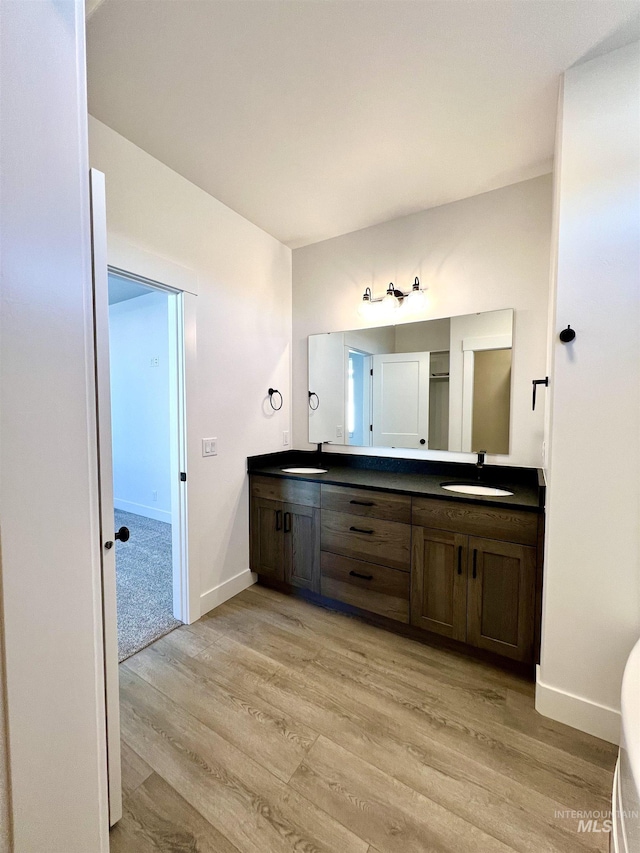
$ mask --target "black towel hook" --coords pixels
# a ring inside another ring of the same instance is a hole
[[[549,378],[548,376],[543,379],[532,380],[533,387],[532,404],[532,410],[535,411],[537,386],[542,385],[548,388],[549,382]]]
[[[559,335],[560,342],[567,343],[571,342],[575,339],[576,335],[575,330],[571,329],[569,324],[566,329],[562,330]]]
[[[281,392],[273,388],[268,388],[269,401],[271,406],[274,411],[278,411],[282,408],[283,404],[283,398]],[[280,404],[276,406],[273,399],[274,395],[278,395],[280,399]]]

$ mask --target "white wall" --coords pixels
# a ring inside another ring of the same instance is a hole
[[[558,263],[553,328],[548,511],[542,649],[536,704],[540,712],[613,741],[618,738],[621,677],[627,655],[640,634],[640,156],[640,55],[637,43],[572,69],[565,76],[559,139],[557,187]],[[556,336],[569,323],[578,333],[574,344],[562,345]]]
[[[383,295],[390,280],[406,291],[418,275],[423,286],[427,285],[430,304],[424,320],[506,308],[515,308],[512,416],[512,447],[510,456],[489,457],[487,461],[526,466],[541,466],[544,418],[544,391],[537,412],[531,413],[531,380],[546,376],[546,332],[549,278],[552,197],[551,176],[544,176],[302,248],[293,251],[293,415],[295,447],[308,449],[307,370],[307,335],[367,326],[357,313],[364,288],[370,285],[375,296]],[[472,455],[437,451],[402,451],[384,450],[384,454],[467,461]],[[370,449],[345,448],[342,452],[368,453]]]
[[[169,328],[168,293],[155,292],[109,305],[109,324],[114,502],[116,508],[171,524],[170,391],[169,360]]]
[[[419,352],[423,351],[436,352],[448,352],[450,348],[450,331],[451,321],[447,319],[409,323],[396,326],[395,343],[395,352]]]
[[[0,116],[0,233],[2,237],[0,280],[0,514],[4,603],[1,619],[5,634],[14,853],[57,851],[84,853],[108,850],[103,678],[93,378],[90,245],[84,44],[84,11],[82,2],[3,2],[0,6]]]
[[[290,429],[291,251],[286,247],[98,121],[90,118],[90,164],[106,174],[109,239],[120,238],[171,263],[193,270],[199,285],[195,311],[197,360],[193,375],[187,378],[188,457],[188,486],[191,568],[198,577],[203,613],[251,582],[249,564],[247,456],[283,449],[283,431]],[[269,406],[267,388],[279,388],[285,400],[281,411],[274,413]],[[201,438],[218,438],[218,456],[202,458]]]

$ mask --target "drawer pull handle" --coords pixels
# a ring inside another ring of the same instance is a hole
[[[277,510],[275,514],[275,527],[276,531],[280,531],[282,528],[282,510]]]
[[[375,502],[360,501],[355,499],[350,501],[351,504],[360,506],[371,507],[375,506]]]
[[[355,577],[366,580],[373,580],[373,575],[368,575],[362,574],[352,570],[352,571],[349,572],[349,575]]]
[[[284,532],[288,534],[291,530],[291,513],[287,512],[285,512],[284,517]]]
[[[472,575],[473,579],[477,579],[477,549],[473,549],[473,568]]]
[[[462,546],[458,546],[458,575],[462,575]]]
[[[372,530],[361,529],[354,526],[350,526],[350,531],[366,534],[371,535],[375,532]]]

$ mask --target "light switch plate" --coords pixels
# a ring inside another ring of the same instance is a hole
[[[284,429],[283,434],[283,446],[288,446],[289,444],[289,431]]]
[[[336,438],[343,438],[343,426],[339,424],[336,428]]]
[[[202,440],[202,453],[203,457],[212,456],[217,455],[217,438],[207,438]]]

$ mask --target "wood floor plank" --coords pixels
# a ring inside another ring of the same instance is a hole
[[[514,729],[596,765],[610,772],[615,765],[618,753],[618,747],[605,741],[587,734],[537,713],[533,704],[519,693],[508,690],[504,714],[504,724]]]
[[[289,779],[317,737],[317,733],[247,691],[226,688],[213,682],[198,670],[190,657],[181,655],[168,637],[166,642],[159,641],[128,662],[129,668],[210,728],[247,753],[255,760],[284,781]]]
[[[517,850],[529,853],[570,853],[586,850],[582,841],[574,834],[575,827],[565,826],[554,820],[554,813],[564,808],[559,802],[502,773],[435,739],[421,727],[380,713],[366,703],[345,701],[338,691],[328,689],[321,679],[281,667],[265,669],[260,654],[232,640],[223,640],[214,653],[204,652],[198,659],[214,679],[250,681],[255,692],[349,750],[491,834],[495,835]],[[589,847],[593,839],[589,838],[583,843]]]
[[[420,728],[429,732],[431,737],[514,779],[522,782],[541,793],[548,793],[568,808],[583,809],[586,801],[594,809],[608,809],[612,779],[612,773],[545,743],[531,738],[479,714],[468,715],[443,701],[439,703],[389,676],[383,677],[377,672],[374,677],[363,667],[334,656],[329,663],[326,655],[322,660],[311,663],[305,672],[345,701],[368,705],[382,717],[400,720],[406,728]]]
[[[197,853],[240,853],[237,848],[233,845],[157,774],[153,773],[132,795],[125,799],[122,818],[110,832],[110,853]]]
[[[577,832],[578,822],[561,814],[564,809],[608,809],[616,748],[541,717],[535,712],[532,682],[488,664],[386,632],[357,619],[261,587],[252,587],[191,626],[184,626],[122,664],[122,725],[130,793],[117,853],[145,853],[149,850],[207,850],[209,825],[240,853],[293,851],[354,853],[423,850],[463,853],[506,849],[526,853],[605,853],[607,835]],[[177,807],[154,812],[146,790],[157,784],[168,786]],[[189,836],[189,814],[205,840]],[[174,848],[168,840],[172,831],[157,816],[176,826]]]
[[[123,798],[125,799],[149,777],[153,771],[133,749],[123,741],[121,744],[121,761],[122,783]]]
[[[511,853],[511,848],[466,822],[417,792],[336,745],[326,738],[320,736],[290,781],[290,785],[344,824],[353,828],[355,832],[383,853],[457,853],[468,850],[477,853]]]
[[[193,626],[184,625],[164,636],[171,637],[173,644],[180,648],[184,654],[194,656],[214,643],[222,636],[216,631],[198,629],[194,631]]]
[[[242,606],[249,606],[271,618],[273,614],[281,616],[284,625],[294,629],[297,634],[309,636],[319,645],[336,649],[351,650],[354,654],[366,657],[369,648],[373,648],[378,656],[399,655],[411,665],[428,667],[434,674],[440,672],[449,679],[462,679],[481,688],[511,689],[533,697],[534,687],[532,681],[516,673],[500,669],[484,661],[472,658],[462,653],[424,644],[381,629],[362,620],[346,614],[321,608],[303,600],[284,595],[261,585],[254,585],[242,593]],[[241,605],[236,598],[236,606]]]
[[[121,683],[122,730],[125,739],[162,778],[199,813],[243,853],[290,853],[309,850],[319,853],[364,853],[368,845],[235,747],[135,674],[125,665],[120,667]]]

